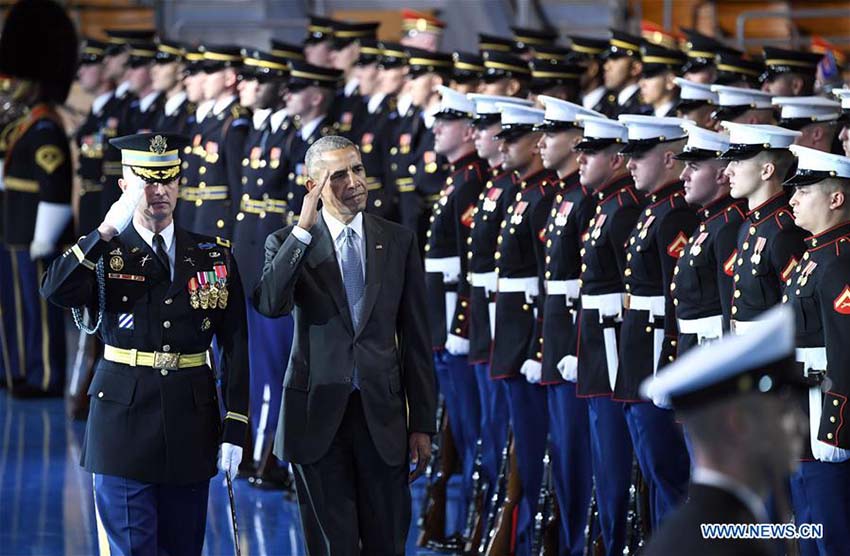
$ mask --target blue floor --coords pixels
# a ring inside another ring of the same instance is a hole
[[[3,416],[0,450],[0,556],[47,555],[80,556],[97,554],[97,539],[91,478],[78,464],[84,424],[71,422],[65,417],[63,400],[13,400],[0,390],[0,412]],[[296,505],[284,500],[281,493],[255,489],[241,479],[234,484],[239,530],[239,541],[242,556],[303,556],[305,552]],[[229,556],[234,554],[234,544],[223,474],[212,480],[204,554],[210,556]],[[408,554],[431,554],[415,549],[415,518],[421,508],[423,487],[421,479],[413,488],[414,521],[408,540]],[[453,477],[449,492],[450,502],[457,502],[457,477]],[[451,512],[446,519],[451,522]]]

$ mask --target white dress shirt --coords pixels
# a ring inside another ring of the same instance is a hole
[[[284,108],[272,113],[270,117],[270,124],[272,132],[277,132],[288,115],[288,111]]]
[[[160,95],[160,91],[154,91],[139,100],[139,108],[141,113],[146,113]]]
[[[639,88],[638,84],[632,84],[627,86],[619,93],[617,97],[617,101],[620,106],[624,105],[633,95]]]
[[[217,116],[218,115],[229,106],[232,102],[236,100],[236,95],[232,95],[225,98],[217,100],[215,102],[212,109],[212,113]]]
[[[100,115],[102,110],[108,101],[113,97],[114,91],[109,91],[96,97],[93,102],[91,110],[94,115]]]
[[[260,130],[264,125],[266,121],[270,116],[271,112],[271,109],[258,109],[253,112],[252,119],[253,126],[255,130]]]
[[[196,122],[201,123],[212,110],[215,103],[215,100],[206,100],[199,104],[196,110]]]
[[[343,274],[341,250],[344,242],[344,236],[345,228],[349,227],[354,230],[356,237],[355,248],[360,259],[364,279],[365,281],[366,263],[365,257],[366,247],[363,223],[363,213],[358,213],[351,222],[347,225],[337,219],[322,209],[319,216],[324,219],[333,242],[337,261],[343,281],[345,278]],[[304,244],[309,245],[312,239],[312,234],[308,231],[295,225],[292,232],[295,237]]]
[[[663,117],[667,116],[676,104],[676,101],[668,101],[659,106],[654,109],[654,116],[659,117]]]
[[[373,115],[379,108],[382,102],[386,96],[384,93],[374,93],[369,99],[367,105],[368,112]]]
[[[307,141],[321,122],[324,116],[320,116],[302,125],[300,129],[300,135],[302,140]]]
[[[163,109],[165,115],[169,117],[175,114],[180,107],[187,99],[187,95],[185,91],[180,91],[167,100]]]
[[[592,109],[596,106],[606,93],[607,91],[603,85],[592,90],[585,94],[582,100],[582,105],[588,109]]]
[[[129,81],[123,81],[118,85],[116,89],[115,94],[118,98],[123,98],[129,91],[131,85]]]
[[[174,237],[174,224],[173,220],[168,226],[159,233],[162,237],[164,241],[169,262],[170,270],[170,278],[172,281],[174,277],[175,259],[175,253],[176,251]],[[154,232],[142,226],[139,226],[134,219],[133,225],[138,233],[152,251],[156,252],[156,248],[153,243]]]

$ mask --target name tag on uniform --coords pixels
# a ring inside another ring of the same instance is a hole
[[[145,276],[143,275],[122,274],[116,273],[108,273],[108,278],[113,279],[126,280],[138,282],[145,282]]]

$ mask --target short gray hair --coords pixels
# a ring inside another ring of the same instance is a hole
[[[333,135],[329,135],[319,139],[312,144],[307,151],[305,157],[305,163],[308,175],[315,178],[314,173],[317,163],[321,161],[322,157],[326,152],[350,148],[357,149],[356,145],[351,141],[345,137]]]

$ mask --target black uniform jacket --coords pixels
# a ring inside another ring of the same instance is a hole
[[[804,238],[809,234],[795,225],[785,192],[780,192],[758,207],[750,211],[739,231],[734,259],[733,276],[735,287],[730,308],[731,320],[754,321],[760,314],[780,302],[783,284],[792,274],[806,248]]]
[[[77,173],[80,179],[78,219],[75,228],[75,233],[79,236],[98,226],[104,216],[100,196],[106,179],[104,172],[104,156],[110,147],[107,141],[116,136],[118,131],[120,101],[113,94],[106,102],[98,113],[90,112],[76,132],[76,140],[79,151]]]
[[[725,264],[734,252],[739,228],[745,217],[745,202],[725,196],[701,208],[698,212],[701,222],[690,238],[674,270],[672,290],[677,319],[699,319],[728,313],[731,305],[733,286],[731,266]],[[699,342],[696,334],[679,332],[677,355],[681,355]],[[724,323],[724,329],[728,329],[728,323]]]
[[[653,373],[656,364],[659,368],[675,359],[678,331],[671,289],[674,268],[698,222],[696,214],[685,201],[682,183],[677,181],[663,186],[648,196],[648,205],[639,219],[628,240],[624,276],[626,299],[620,342],[620,363],[614,395],[616,400],[639,402],[644,401],[638,393],[640,383]],[[630,306],[629,300],[632,296],[663,297],[663,315]],[[664,335],[659,358],[655,360],[654,332],[662,328]]]
[[[530,296],[525,292],[513,292],[503,291],[501,286],[496,298],[496,328],[490,362],[490,378],[499,379],[520,376],[521,365],[528,359],[542,361],[540,346],[545,291],[542,279],[545,255],[544,241],[546,221],[554,198],[560,184],[556,174],[548,170],[541,170],[521,181],[513,202],[508,208],[498,240],[498,245],[495,257],[496,268],[500,282],[504,279],[531,279],[537,281],[537,296]]]
[[[207,365],[171,370],[99,360],[89,391],[91,404],[81,462],[89,472],[114,475],[152,483],[189,483],[205,480],[216,474],[216,455],[220,441],[241,445],[246,434],[249,385],[247,339],[244,293],[236,266],[225,240],[200,236],[175,227],[175,263],[172,283],[154,253],[131,224],[122,234],[105,243],[96,230],[80,239],[77,244],[52,263],[42,281],[41,294],[59,307],[88,307],[91,314],[97,314],[100,297],[96,265],[102,265],[105,301],[103,319],[96,333],[106,346],[167,354],[189,354],[207,351],[215,335],[221,354],[221,377],[226,415],[222,422],[213,374]],[[229,294],[226,308],[192,309],[189,283],[205,270],[207,277],[223,274]]]
[[[823,405],[817,440],[841,449],[850,449],[850,365],[850,250],[850,223],[845,223],[806,239],[808,249],[787,282],[783,301],[790,303],[796,317],[796,344],[798,348],[825,347],[827,368],[821,384]],[[804,459],[812,458],[811,445],[806,442]]]
[[[580,252],[588,224],[595,211],[596,198],[580,185],[578,171],[561,179],[562,187],[556,196],[550,212],[546,228],[545,282],[578,280],[581,272],[581,257]],[[564,382],[556,367],[565,355],[576,355],[577,330],[576,321],[580,305],[580,299],[560,294],[547,293],[543,314],[542,341],[543,351],[541,384],[560,384]]]
[[[581,252],[582,258],[581,295],[623,294],[624,290],[623,274],[626,264],[626,240],[634,227],[646,200],[635,188],[631,176],[623,176],[593,193],[597,199],[596,213],[589,223],[587,239]],[[603,327],[597,310],[582,308],[579,318],[578,372],[578,396],[596,396],[611,395],[612,391],[609,382],[603,336]],[[613,320],[604,323],[619,332],[619,324]]]
[[[356,365],[365,418],[374,444],[387,465],[401,465],[406,461],[408,450],[408,432],[436,433],[436,386],[426,312],[424,273],[413,233],[398,225],[369,214],[364,214],[366,277],[363,307],[358,329],[354,329],[332,240],[323,217],[310,231],[312,238],[308,246],[291,234],[292,226],[279,230],[267,238],[264,272],[254,295],[254,303],[259,312],[271,318],[293,313],[295,324],[294,341],[283,385],[284,390],[274,453],[281,459],[300,464],[314,463],[327,452],[341,423],[353,385],[354,370]]]
[[[520,178],[515,171],[503,171],[499,168],[490,168],[491,179],[486,182],[484,189],[479,195],[477,204],[473,212],[467,252],[468,269],[469,273],[493,273],[495,268],[495,256],[501,223],[519,188]],[[469,363],[489,363],[491,347],[491,336],[489,310],[489,303],[495,302],[495,288],[488,294],[483,287],[475,286],[470,289],[470,305],[469,336],[470,342]]]
[[[468,262],[465,256],[475,202],[484,186],[485,164],[474,152],[451,164],[451,173],[444,181],[444,186],[433,206],[425,249],[425,259],[457,258],[460,273],[457,284],[444,284],[442,273],[426,272],[426,284],[428,291],[428,306],[432,340],[435,350],[442,349],[446,341],[447,327],[451,327],[451,333],[464,339],[468,337],[470,287],[467,275]],[[457,300],[452,323],[446,323],[445,290],[449,288],[457,292]]]
[[[8,138],[8,147],[5,155],[4,176],[4,213],[2,221],[4,226],[3,237],[7,247],[28,248],[33,239],[39,202],[71,205],[72,174],[69,143],[60,118],[52,106],[45,104],[38,104],[17,125]],[[69,245],[72,240],[72,226],[69,222],[56,245]]]

